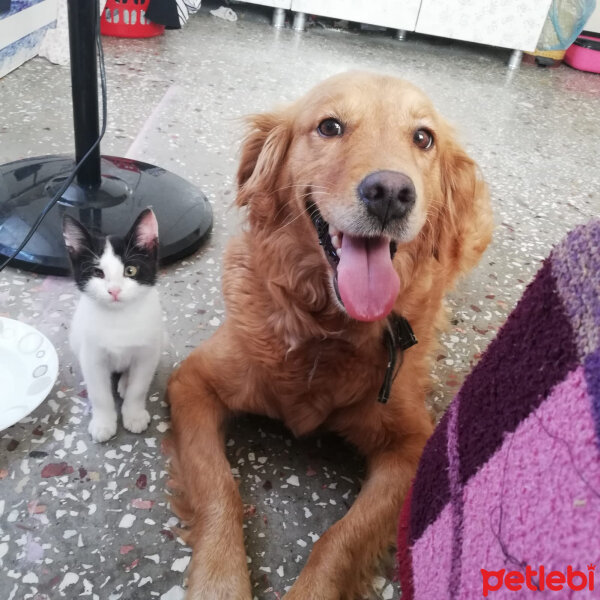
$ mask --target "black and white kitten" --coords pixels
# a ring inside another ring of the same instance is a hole
[[[146,209],[138,217],[124,239],[115,236],[101,237],[92,234],[77,220],[67,215],[63,221],[63,234],[73,269],[76,285],[82,293],[72,321],[70,336],[71,347],[78,359],[91,403],[93,416],[87,429],[95,441],[103,442],[115,435],[117,430],[117,414],[113,397],[111,377],[112,373],[121,373],[117,390],[123,400],[122,411],[123,426],[131,432],[138,433],[146,429],[151,418],[145,406],[147,393],[159,361],[163,339],[162,314],[158,292],[155,286],[158,267],[158,225],[152,209]]]

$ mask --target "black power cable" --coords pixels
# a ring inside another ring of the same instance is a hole
[[[100,31],[100,14],[99,16],[96,29],[96,41],[98,56],[101,84],[102,106],[102,117],[103,121],[101,130],[99,135],[95,142],[81,159],[75,166],[66,180],[50,201],[46,205],[19,246],[0,266],[0,272],[21,252],[39,227],[45,217],[60,199],[64,193],[74,180],[79,170],[83,164],[99,144],[105,134],[107,123],[107,101],[106,78],[103,50]]]

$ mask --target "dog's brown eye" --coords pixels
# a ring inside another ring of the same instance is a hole
[[[325,137],[329,137],[340,136],[343,134],[343,127],[341,123],[337,120],[333,118],[329,118],[324,120],[318,125],[317,130],[319,134]]]
[[[418,148],[425,150],[429,150],[433,146],[434,140],[433,136],[431,132],[425,129],[419,129],[415,131],[413,137],[413,141]]]

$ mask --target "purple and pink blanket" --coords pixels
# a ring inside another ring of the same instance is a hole
[[[413,487],[402,512],[399,533],[399,571],[403,600],[450,600],[488,597],[505,600],[524,598],[600,598],[600,220],[573,230],[551,253],[507,321],[453,401],[425,449]]]

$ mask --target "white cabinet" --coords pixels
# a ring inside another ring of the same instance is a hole
[[[304,16],[308,14],[381,26],[399,30],[399,40],[408,31],[508,48],[521,51],[531,51],[535,49],[552,0],[247,0],[254,3],[272,6],[277,9],[290,9],[296,13],[294,28],[304,29]],[[281,10],[276,10],[277,22],[283,27],[284,16]]]
[[[257,4],[283,9],[290,9],[292,4],[292,0],[245,0],[253,4]]]
[[[521,50],[531,51],[535,49],[552,0],[422,0],[416,27],[417,32],[432,35]]]
[[[421,0],[292,0],[291,7],[293,11],[346,20],[398,29],[415,30]]]

